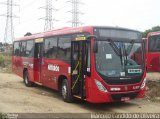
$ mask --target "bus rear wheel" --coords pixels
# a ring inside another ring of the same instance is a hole
[[[68,81],[65,79],[62,81],[61,92],[61,94],[63,99],[65,102],[69,102],[69,103],[73,102],[73,97],[71,95],[71,91],[69,87]]]
[[[28,71],[25,71],[24,74],[24,83],[27,87],[31,87],[35,84],[34,83],[30,81],[28,75]]]

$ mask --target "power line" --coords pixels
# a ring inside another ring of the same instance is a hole
[[[8,0],[5,2],[1,2],[0,4],[6,5],[7,7],[7,13],[5,14],[0,15],[1,16],[6,17],[6,24],[4,36],[4,42],[7,43],[13,43],[14,37],[14,32],[13,19],[16,18],[20,18],[18,16],[14,15],[13,11],[13,7],[16,6],[20,6],[12,1],[14,0]]]
[[[37,2],[39,2],[39,0],[32,0],[32,1],[24,6],[22,11],[20,12],[23,12],[29,9],[30,9],[31,5],[32,6]]]
[[[53,4],[53,0],[46,0],[46,4],[45,7],[40,7],[43,9],[45,9],[45,17],[44,18],[40,18],[40,19],[44,19],[45,21],[44,31],[52,30],[53,28],[53,21],[57,21],[59,20],[53,19],[53,11],[58,11],[58,9],[54,8],[52,4]]]
[[[84,13],[80,12],[79,6],[80,8],[80,4],[84,4],[82,3],[78,0],[69,0],[71,1],[67,1],[70,2],[72,5],[72,10],[68,12],[72,13],[72,21],[69,21],[72,23],[72,27],[77,27],[82,24],[83,24],[82,21],[81,23],[79,18],[81,14],[82,15]]]

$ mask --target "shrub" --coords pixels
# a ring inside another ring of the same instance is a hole
[[[0,113],[0,119],[8,119],[6,114],[4,114]]]
[[[5,59],[3,55],[0,55],[0,67],[5,67]]]

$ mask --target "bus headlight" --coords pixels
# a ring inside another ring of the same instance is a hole
[[[95,79],[95,83],[99,90],[105,92],[107,92],[107,89],[103,86],[101,82]]]
[[[146,78],[145,78],[141,86],[141,90],[142,89],[146,86]]]

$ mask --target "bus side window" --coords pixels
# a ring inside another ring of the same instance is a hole
[[[156,49],[156,51],[160,51],[160,38],[157,38]]]
[[[13,51],[14,55],[15,56],[19,56],[20,54],[20,42],[14,42],[14,47],[13,45],[14,49],[14,53]]]
[[[57,37],[52,37],[54,38],[49,38],[45,39],[45,48],[44,57],[48,58],[55,59],[57,55]]]
[[[149,47],[148,45],[149,49],[149,52],[155,52],[160,51],[160,45],[159,47],[160,43],[160,37],[158,36],[152,36],[150,37],[149,38]]]
[[[32,40],[28,41],[27,42],[26,53],[26,57],[34,57],[34,41]]]
[[[37,42],[35,45],[35,47],[34,58],[40,58],[40,46]]]
[[[91,64],[90,51],[91,53],[90,46],[90,42],[87,42],[87,50],[86,48],[87,52],[87,72],[89,73],[91,69]]]
[[[58,44],[58,50],[57,55],[58,59],[65,61],[69,63],[70,63],[71,51],[71,45],[72,35],[69,35],[65,36],[59,37]]]
[[[26,42],[22,42],[21,49],[21,54],[20,52],[21,56],[24,56],[25,58],[26,54]]]

